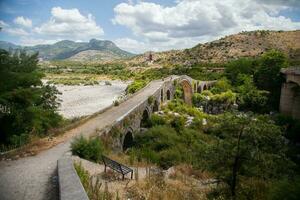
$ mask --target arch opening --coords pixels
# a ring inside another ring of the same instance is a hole
[[[140,127],[146,128],[149,127],[149,116],[150,118],[148,110],[146,108],[143,112],[142,118],[141,121]]]
[[[201,86],[198,86],[197,91],[197,93],[201,93],[202,91],[202,90]]]
[[[153,107],[153,112],[157,112],[159,109],[159,104],[157,100],[155,100]]]
[[[207,85],[204,85],[203,88],[203,90],[207,90],[208,89]]]
[[[124,138],[123,145],[123,151],[125,151],[133,146],[133,135],[131,131],[128,131],[125,136]]]
[[[161,96],[161,102],[165,101],[164,100],[163,88],[162,90],[161,88],[161,93],[160,98]]]
[[[171,95],[170,90],[167,90],[167,100],[171,100]]]

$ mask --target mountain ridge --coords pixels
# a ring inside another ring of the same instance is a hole
[[[94,59],[99,60],[110,60],[128,58],[134,56],[134,54],[121,49],[115,44],[111,41],[107,40],[102,40],[92,39],[88,42],[75,42],[71,40],[62,40],[57,42],[53,44],[41,44],[33,46],[26,46],[16,45],[12,43],[4,41],[0,41],[0,48],[2,49],[15,51],[16,50],[24,50],[29,53],[39,52],[39,58],[42,60],[64,60],[66,59],[71,60],[75,57],[78,61],[87,59],[80,57],[80,53],[87,51],[96,51],[93,56],[97,55],[99,56]],[[85,56],[89,56],[88,54],[84,54]]]

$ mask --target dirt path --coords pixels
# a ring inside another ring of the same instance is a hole
[[[146,100],[151,95],[161,87],[163,81],[153,81],[152,83],[134,96],[118,106],[119,107],[114,107],[91,119],[80,126],[67,132],[66,134],[71,136],[64,142],[55,146],[52,148],[42,152],[35,156],[23,158],[11,161],[0,161],[0,200],[9,200],[30,199],[34,200],[47,199],[58,199],[57,178],[57,160],[65,154],[70,154],[70,145],[72,138],[81,134],[88,136],[93,134],[96,130],[100,130],[111,124],[119,118],[125,115],[140,103]]]

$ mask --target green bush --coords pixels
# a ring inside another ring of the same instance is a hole
[[[247,75],[253,75],[253,74],[255,70],[255,66],[257,65],[257,61],[250,59],[244,58],[240,58],[242,59],[235,60],[230,62],[226,64],[225,69],[225,73],[226,77],[230,80],[233,85],[237,85],[237,79],[238,75],[242,74]]]
[[[85,137],[81,136],[76,138],[75,138],[73,142],[71,144],[71,149],[73,154],[83,158],[89,160],[96,162],[99,162],[103,153],[104,150],[103,145],[100,139],[99,138],[87,139]]]
[[[178,132],[184,128],[186,120],[185,117],[181,116],[177,116],[175,117],[171,120],[170,125]]]
[[[126,91],[128,94],[132,94],[136,92],[146,86],[147,82],[143,80],[136,80],[134,81],[129,85],[128,86],[126,89]]]
[[[148,124],[152,127],[153,126],[161,125],[165,125],[167,123],[167,119],[166,121],[165,117],[161,116],[157,114],[152,114],[150,117],[149,123],[151,124]]]
[[[230,90],[228,90],[228,91],[220,93],[221,94],[216,94],[212,96],[211,95],[211,100],[217,103],[221,103],[232,104],[236,101],[236,94],[234,93]]]
[[[298,200],[300,196],[300,178],[298,177],[295,178],[291,180],[285,179],[276,182],[272,184],[270,189],[268,193],[268,200],[283,200],[281,199],[288,200]]]
[[[279,114],[274,117],[277,124],[282,127],[284,128],[285,136],[294,143],[300,142],[300,120],[293,119],[292,117],[280,114]]]
[[[213,94],[216,94],[228,91],[229,89],[230,91],[232,87],[231,86],[229,82],[226,78],[221,78],[223,79],[219,79],[210,90]]]
[[[266,112],[269,110],[268,101],[268,96],[269,92],[262,90],[258,90],[254,84],[251,76],[241,75],[238,78],[241,85],[237,87],[238,94],[238,98],[237,100],[239,107],[240,110],[247,111],[252,111],[262,113]]]
[[[139,160],[145,159],[149,162],[155,163],[164,169],[166,169],[172,166],[182,163],[186,163],[191,164],[194,166],[201,166],[201,159],[199,155],[203,152],[206,142],[210,142],[209,136],[205,136],[200,132],[195,130],[183,128],[177,131],[173,128],[167,125],[161,126],[156,126],[149,129],[142,135],[137,135],[134,140],[134,148],[132,149]]]
[[[196,94],[193,94],[192,98],[192,102],[194,106],[199,107],[202,105],[207,104],[208,100],[209,101],[207,96],[204,95],[199,93],[194,93]]]

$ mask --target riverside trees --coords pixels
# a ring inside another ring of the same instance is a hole
[[[43,74],[37,71],[37,62],[38,64],[37,54],[29,55],[23,52],[18,52],[13,55],[1,49],[0,54],[0,103],[1,107],[0,114],[0,132],[1,144],[6,144],[20,145],[29,140],[31,136],[37,136],[45,134],[49,128],[57,126],[63,118],[55,112],[59,104],[57,98],[58,92],[55,87],[43,84],[41,80]]]

